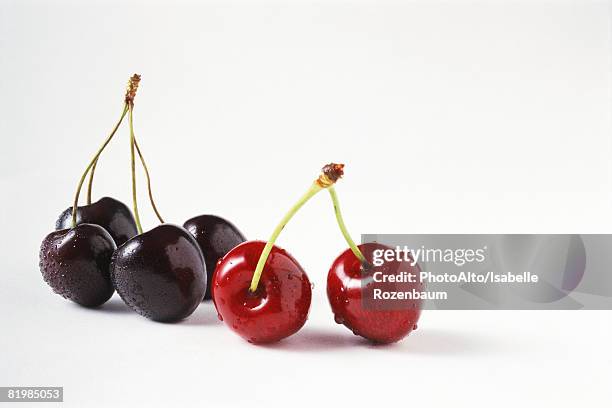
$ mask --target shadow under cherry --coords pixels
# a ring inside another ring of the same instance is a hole
[[[451,330],[429,329],[422,329],[413,332],[400,342],[389,344],[377,344],[354,334],[347,330],[345,334],[337,331],[305,327],[294,335],[278,343],[260,346],[267,349],[288,352],[310,352],[333,351],[352,348],[371,350],[377,352],[389,352],[394,354],[417,355],[456,355],[492,353],[507,351],[507,347],[494,338],[484,338],[478,335],[472,335],[462,332],[455,332]]]

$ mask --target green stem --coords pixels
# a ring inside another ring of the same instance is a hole
[[[114,129],[104,142],[101,147],[100,147],[80,178],[75,195],[73,203],[72,214],[72,228],[75,228],[77,224],[77,209],[80,193],[84,182],[90,170],[94,166],[102,152],[106,147],[112,139],[117,129]],[[125,104],[122,119],[128,109],[128,106],[129,105]]]
[[[92,201],[92,189],[94,176],[98,161],[99,160],[96,160],[93,165],[89,173],[89,178],[87,192],[87,204],[90,205]]]
[[[141,224],[138,210],[137,197],[136,177],[135,166],[135,137],[133,127],[133,106],[131,103],[129,106],[129,117],[130,139],[131,165],[132,189],[133,208],[138,234],[142,234],[143,230]]]
[[[138,154],[146,176],[147,182],[148,194],[150,201],[152,207],[158,219],[162,224],[164,221],[158,210],[153,197],[152,192],[150,175],[144,158],[142,154],[139,145],[134,137],[134,145]]]
[[[87,205],[91,204],[92,189],[94,176],[98,161],[98,158],[96,158],[89,174],[89,179],[87,193]],[[127,104],[124,104],[124,108],[122,114],[120,118],[114,127],[109,137],[112,138],[117,131],[126,115],[128,108]]]
[[[337,222],[343,236],[353,253],[362,264],[367,263],[366,259],[360,250],[351,237],[347,229],[345,224],[341,213],[339,201],[334,187],[332,184],[328,189],[330,195],[334,206],[334,210]]]
[[[252,293],[256,291],[265,264],[277,238],[286,225],[295,214],[307,201],[324,188],[320,184],[315,181],[308,190],[286,214],[274,230],[270,238],[266,244],[260,256],[249,289]]]

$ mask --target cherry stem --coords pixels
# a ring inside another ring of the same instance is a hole
[[[87,204],[90,205],[92,201],[92,191],[94,175],[97,167],[98,160],[96,160],[89,173],[89,178],[87,192]]]
[[[132,188],[133,209],[134,211],[135,221],[137,228],[138,234],[142,234],[143,230],[141,225],[138,208],[137,197],[136,175],[135,166],[135,137],[133,127],[133,104],[129,103],[129,117],[130,139],[131,168]]]
[[[329,163],[323,167],[319,176],[310,187],[298,201],[287,213],[276,227],[273,232],[270,238],[266,244],[261,254],[255,269],[249,289],[251,293],[256,291],[265,265],[267,260],[276,240],[286,225],[300,208],[311,198],[320,191],[331,187],[336,181],[342,177],[344,164]]]
[[[158,210],[152,194],[151,181],[149,171],[144,158],[137,141],[134,136],[133,142],[140,159],[147,181],[148,194],[151,205],[158,219],[162,224],[164,221]]]
[[[295,214],[307,201],[324,188],[316,180],[311,186],[291,209],[286,214],[274,230],[270,238],[266,244],[260,256],[249,289],[252,293],[256,291],[263,269],[276,240],[286,225]]]
[[[92,198],[92,189],[94,176],[98,161],[99,158],[96,158],[90,170],[89,175],[89,179],[87,193],[87,205],[91,204]],[[112,138],[117,131],[121,124],[127,113],[128,109],[127,103],[126,103],[123,110],[122,114],[119,120],[113,129],[109,137]]]
[[[77,210],[80,193],[85,180],[87,176],[90,171],[95,165],[102,152],[106,147],[112,139],[115,133],[118,126],[117,126],[106,139],[102,145],[98,150],[93,158],[86,168],[79,181],[75,195],[72,210],[72,228],[75,228],[77,224]],[[128,104],[126,103],[123,110],[122,119],[128,110]]]
[[[343,219],[337,194],[333,185],[327,188],[333,202],[334,210],[338,226],[341,231],[343,236],[350,248],[353,253],[359,261],[363,264],[367,264],[367,261],[365,257],[353,240],[350,235],[347,229]]]

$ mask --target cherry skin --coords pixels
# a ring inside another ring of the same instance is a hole
[[[297,332],[306,322],[311,302],[312,291],[310,282],[304,270],[292,256],[281,248],[274,246],[267,261],[256,291],[251,293],[249,288],[257,263],[266,243],[261,241],[247,241],[234,248],[220,260],[215,271],[212,287],[213,300],[220,318],[234,331],[251,343],[258,344],[277,342]]]
[[[172,322],[188,317],[202,301],[207,285],[205,264],[201,250],[192,235],[180,226],[169,224],[163,224],[126,242],[115,251],[112,257],[110,271],[112,280],[117,292],[127,305],[142,316],[161,322]]]
[[[129,239],[137,235],[137,229],[132,213],[126,205],[116,199],[108,197],[105,197],[91,204],[77,207],[77,224],[86,223],[99,225],[108,231],[114,240],[117,246],[119,246]],[[56,230],[58,230],[72,227],[72,206],[60,214],[56,222]]]
[[[83,306],[92,307],[100,306],[108,300],[114,292],[109,273],[110,260],[116,246],[110,234],[101,226],[90,224],[81,224],[71,229],[64,229],[50,233],[44,238],[40,250],[40,269],[45,281],[55,292],[63,297]]]
[[[212,282],[217,262],[233,248],[246,240],[244,236],[232,223],[225,219],[214,215],[202,215],[190,219],[184,223],[183,227],[189,231],[195,238],[203,252],[207,270],[208,282]],[[204,299],[207,300],[211,299],[211,289],[212,285],[208,285]]]
[[[406,291],[413,287],[418,291],[423,291],[420,283],[411,284],[403,283],[373,283],[373,272],[382,271],[384,275],[396,274],[400,272],[419,273],[420,269],[418,265],[412,266],[407,262],[386,262],[380,267],[367,266],[363,269],[361,263],[350,249],[346,249],[333,263],[328,274],[327,283],[327,294],[336,322],[344,325],[358,335],[377,343],[387,344],[399,341],[415,329],[421,312],[421,301],[392,301],[372,300],[372,291],[374,287],[389,291],[397,290]],[[385,250],[391,248],[377,243],[367,243],[358,246],[368,262],[372,263],[374,250],[380,249]],[[364,305],[365,296],[369,296],[369,303]],[[401,302],[391,304],[386,302]]]

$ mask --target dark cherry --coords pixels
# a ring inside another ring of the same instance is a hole
[[[190,219],[184,223],[183,227],[189,231],[195,238],[203,252],[207,270],[208,282],[212,282],[217,262],[233,248],[246,240],[244,236],[232,223],[225,219],[214,215],[202,215]],[[208,285],[204,299],[207,300],[211,299],[211,289],[212,285]]]
[[[283,249],[274,246],[267,260],[256,291],[251,293],[249,288],[257,263],[266,243],[261,241],[247,241],[234,248],[222,258],[218,264],[213,278],[212,291],[213,300],[220,318],[233,330],[248,341],[257,344],[276,342],[297,332],[306,322],[311,302],[311,284],[305,272],[295,259]]]
[[[127,305],[139,314],[156,321],[167,322],[180,320],[192,314],[202,300],[207,286],[206,269],[202,253],[194,237],[182,227],[170,224],[163,224],[126,242],[116,250],[112,257],[111,268],[111,278],[118,293]]]
[[[77,224],[85,223],[94,224],[101,226],[108,231],[114,240],[117,246],[119,246],[137,234],[137,230],[133,215],[129,208],[121,202],[113,198],[105,197],[91,204],[77,207]],[[56,230],[58,230],[72,227],[72,206],[63,212],[56,221]]]
[[[110,277],[109,269],[111,258],[116,246],[110,234],[101,226],[90,224],[80,224],[74,228],[55,231],[45,236],[40,249],[40,269],[46,283],[58,294],[74,302],[87,307],[95,307],[103,304],[111,297],[114,291]]]
[[[375,283],[372,279],[374,271],[379,271],[386,275],[396,274],[400,272],[410,272],[418,274],[420,270],[419,265],[412,266],[406,262],[385,262],[381,267],[363,266],[351,250],[347,249],[334,261],[329,272],[327,280],[327,294],[336,322],[344,325],[358,335],[377,343],[391,343],[399,341],[415,329],[421,312],[421,301],[391,301],[373,300],[372,293],[374,287],[389,291],[396,290],[401,287],[402,292],[414,288],[419,291],[423,291],[421,284],[393,283]],[[367,243],[358,246],[368,262],[372,263],[374,249],[389,249],[389,247],[376,243]]]

